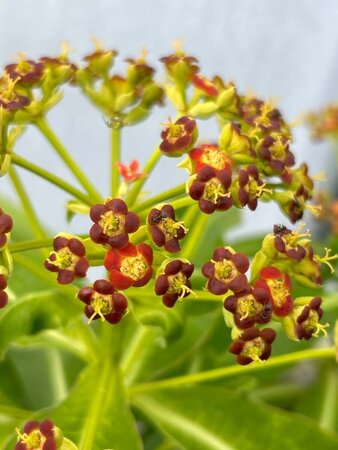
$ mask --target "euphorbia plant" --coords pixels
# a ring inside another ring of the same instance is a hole
[[[321,432],[308,422],[271,413],[253,403],[226,389],[225,380],[229,375],[243,375],[308,358],[334,358],[334,347],[300,349],[285,343],[284,336],[294,341],[309,340],[329,326],[322,318],[326,306],[317,290],[322,286],[322,266],[337,257],[313,249],[309,231],[280,224],[271,224],[271,232],[251,251],[240,250],[224,236],[229,223],[236,221],[236,211],[249,207],[254,219],[259,202],[276,202],[292,224],[301,219],[306,209],[316,214],[319,207],[312,205],[313,183],[305,163],[296,168],[291,146],[291,131],[278,109],[263,100],[239,94],[234,84],[225,82],[219,75],[209,80],[201,74],[197,59],[179,49],[162,59],[166,79],[160,84],[143,53],[139,59],[127,59],[127,69],[122,76],[112,70],[117,51],[99,48],[76,65],[66,54],[34,61],[23,58],[16,64],[6,65],[0,83],[1,127],[1,174],[10,176],[33,236],[10,240],[21,221],[12,219],[5,206],[0,211],[1,264],[0,269],[0,348],[3,360],[2,378],[11,358],[34,384],[49,383],[50,389],[31,403],[12,391],[14,380],[7,379],[2,394],[5,422],[0,430],[3,449],[48,450],[78,448],[82,450],[125,449],[177,449],[274,448],[282,448],[291,436],[293,448],[305,448],[307,432],[325,448],[332,448],[338,437]],[[62,100],[62,87],[67,84],[80,91],[104,117],[111,136],[111,158],[106,167],[111,177],[111,191],[102,195],[73,159],[47,122],[47,112]],[[64,230],[51,237],[38,217],[35,203],[30,201],[17,167],[30,171],[72,196],[66,206],[68,220],[80,213],[89,219],[81,236]],[[155,106],[171,102],[177,115],[158,130],[158,142],[143,169],[136,160],[124,163],[120,135],[149,116]],[[16,140],[32,126],[38,128],[71,171],[81,189],[15,153]],[[185,183],[146,198],[143,188],[160,158],[181,158],[178,166],[188,171]],[[211,142],[199,141],[200,121],[216,119],[220,130]],[[259,441],[258,427],[248,423],[263,420],[265,429],[277,424],[276,434]],[[34,370],[16,355],[23,345],[25,355],[31,352]],[[33,287],[22,289],[19,283],[32,277]],[[279,338],[285,346],[269,359]],[[93,266],[104,269],[100,277],[90,276]],[[29,397],[32,389],[23,382],[22,391]],[[197,385],[208,380],[212,386]]]

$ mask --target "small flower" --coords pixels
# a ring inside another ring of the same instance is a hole
[[[237,253],[230,247],[219,247],[213,252],[213,257],[210,261],[203,265],[202,270],[203,275],[208,278],[207,287],[210,292],[217,295],[225,294],[229,289],[235,293],[239,293],[245,291],[248,287],[247,278],[245,274],[249,267],[249,259],[243,254]]]
[[[84,311],[89,320],[89,324],[93,320],[101,318],[103,322],[105,320],[112,324],[118,323],[126,312],[128,305],[126,297],[116,291],[112,284],[106,280],[102,279],[95,281],[92,287],[88,286],[81,289],[77,294],[78,298],[86,304]]]
[[[8,295],[5,291],[5,290],[7,286],[7,276],[6,278],[5,274],[0,274],[0,309],[5,307],[7,305],[8,301]]]
[[[193,161],[194,165],[195,172],[197,173],[204,167],[208,166],[218,171],[221,170],[228,170],[231,176],[231,159],[227,156],[225,152],[221,150],[217,145],[206,144],[194,149],[189,152],[189,158]]]
[[[191,83],[198,89],[203,92],[206,96],[211,97],[216,97],[218,94],[218,90],[215,85],[214,83],[213,83],[205,77],[202,76],[197,74],[194,74],[191,78]]]
[[[124,290],[132,286],[137,287],[141,287],[148,283],[152,275],[153,252],[150,246],[143,243],[136,245],[136,246],[130,243],[122,249],[116,250],[111,250],[108,252],[104,262],[105,267],[110,273],[110,281],[116,289]]]
[[[198,132],[197,128],[196,121],[186,116],[183,116],[174,123],[169,122],[168,126],[162,131],[161,135],[162,141],[159,147],[162,152],[166,155],[172,157],[178,157],[187,152],[191,149],[197,140]]]
[[[292,315],[295,323],[295,328],[294,332],[297,339],[301,340],[302,339],[309,340],[312,336],[317,337],[321,331],[326,335],[325,327],[328,327],[328,324],[323,325],[318,322],[322,319],[323,311],[321,307],[322,299],[319,297],[313,297],[306,305],[302,305],[296,306]],[[297,301],[294,303],[297,304]]]
[[[14,81],[18,80],[18,84],[22,85],[27,86],[33,85],[37,83],[42,79],[43,75],[43,64],[40,62],[36,62],[31,60],[27,60],[23,57],[20,56],[20,61],[17,63],[5,65],[5,69],[10,78]]]
[[[300,261],[305,258],[306,254],[306,250],[304,244],[309,242],[310,233],[308,231],[304,233],[300,233],[300,231],[303,227],[303,225],[297,230],[293,232],[283,225],[274,225],[273,229],[274,239],[274,247],[278,252],[284,254],[288,258],[292,259],[296,261]]]
[[[191,198],[197,201],[201,211],[207,214],[211,214],[216,210],[228,210],[233,204],[233,200],[229,191],[229,188],[231,184],[231,172],[227,169],[217,171],[211,167],[207,166],[202,168],[194,178],[193,176],[193,181],[189,189],[189,194]]]
[[[116,162],[117,167],[118,165],[120,175],[126,183],[130,183],[146,176],[147,175],[141,172],[140,172],[139,168],[140,164],[137,160],[133,160],[129,165],[118,162]]]
[[[288,273],[283,273],[275,267],[270,266],[268,267],[264,267],[260,272],[260,279],[257,280],[254,285],[255,288],[261,288],[266,290],[270,293],[270,297],[273,304],[273,313],[277,316],[283,317],[289,315],[293,309],[293,300],[291,294],[291,282]]]
[[[61,448],[64,439],[61,430],[53,424],[54,423],[47,419],[41,422],[31,421],[26,423],[22,432],[18,429],[16,430],[18,435],[18,441],[14,448],[16,450],[56,450]]]
[[[134,86],[143,85],[147,83],[151,80],[153,76],[155,71],[153,67],[149,66],[146,62],[146,57],[148,53],[146,49],[143,49],[140,57],[136,59],[132,58],[128,58],[125,60],[129,65],[127,72],[127,80]]]
[[[93,241],[100,244],[106,244],[113,248],[122,248],[128,244],[129,240],[128,234],[137,231],[140,225],[140,220],[137,214],[132,212],[128,212],[128,208],[126,204],[122,199],[115,198],[113,199],[107,199],[104,204],[98,204],[91,207],[90,212],[90,216],[94,224],[90,230],[90,236]]]
[[[173,260],[164,265],[164,273],[158,276],[155,283],[155,291],[156,295],[161,295],[162,297],[163,304],[168,307],[173,307],[179,298],[181,299],[194,292],[191,289],[191,284],[189,279],[194,271],[194,265],[182,260]]]
[[[261,362],[267,360],[271,354],[271,345],[275,339],[276,335],[275,330],[268,328],[260,330],[252,327],[245,330],[239,338],[232,342],[228,350],[237,356],[237,362],[242,365],[247,365],[254,361],[259,361]]]
[[[55,237],[53,246],[54,248],[45,262],[46,269],[53,272],[58,272],[57,281],[61,284],[69,284],[77,277],[85,277],[89,267],[89,263],[85,256],[86,250],[81,240],[75,236],[63,234],[60,234]]]
[[[258,200],[264,192],[272,192],[265,188],[265,184],[259,176],[259,171],[255,165],[250,165],[245,169],[240,169],[238,173],[237,184],[238,182],[238,189],[237,193],[238,201],[240,207],[248,206],[250,210],[254,211],[257,208]]]
[[[6,214],[0,207],[0,249],[2,249],[7,243],[8,237],[8,233],[10,233],[13,227],[13,221],[10,215]]]
[[[282,132],[284,136],[289,136],[290,132],[279,110],[272,105],[265,102],[256,98],[248,97],[242,97],[241,102],[241,109],[243,118],[245,122],[254,127],[257,127],[260,131],[267,132]]]
[[[156,246],[165,248],[168,252],[173,253],[177,252],[181,250],[179,240],[185,237],[187,230],[182,221],[177,221],[175,215],[175,210],[169,203],[160,208],[162,209],[153,208],[148,215],[148,223],[150,232],[152,239]]]
[[[101,48],[98,44],[96,50],[90,54],[87,55],[82,59],[88,63],[88,69],[93,72],[93,74],[107,75],[110,69],[114,62],[114,58],[117,56],[118,52],[115,50],[105,50]]]
[[[285,169],[295,164],[295,158],[293,154],[289,148],[289,141],[283,136],[279,134],[273,133],[266,136],[258,146],[257,149],[257,153],[261,160],[267,164],[262,168],[267,175],[282,174]]]
[[[280,207],[283,212],[288,216],[291,223],[294,223],[302,218],[305,210],[307,210],[317,217],[320,215],[321,209],[321,205],[311,205],[306,202],[310,199],[309,193],[304,186],[305,185],[300,185],[297,189],[293,190],[289,190],[280,192],[274,192],[273,197]]]
[[[165,66],[167,72],[170,77],[175,81],[184,85],[188,83],[191,78],[199,69],[198,64],[197,66],[198,61],[195,57],[186,55],[180,48],[180,43],[175,44],[176,51],[175,53],[161,58],[160,60]]]
[[[249,287],[247,290],[241,293],[227,297],[224,301],[224,308],[228,311],[234,314],[234,321],[237,327],[241,329],[246,329],[258,324],[267,324],[271,319],[273,307],[269,293],[267,290],[260,288],[253,288]]]
[[[28,97],[19,93],[16,88],[16,85],[19,80],[19,78],[13,81],[7,72],[5,71],[3,75],[0,79],[0,109],[1,107],[10,112],[14,112],[27,106],[31,103]]]

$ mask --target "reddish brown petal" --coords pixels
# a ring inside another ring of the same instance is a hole
[[[184,263],[183,263],[181,272],[188,278],[190,278],[194,270],[194,264]]]
[[[231,197],[221,197],[217,199],[217,202],[216,206],[218,210],[225,211],[229,209],[233,206],[233,198]]]
[[[123,313],[116,311],[117,312],[112,312],[105,315],[104,316],[107,322],[111,323],[112,324],[116,324],[121,321],[122,317],[123,317]]]
[[[95,223],[91,228],[89,233],[92,240],[96,243],[103,244],[107,241],[107,237],[104,233],[103,230],[100,225]]]
[[[245,330],[241,336],[241,339],[244,341],[250,341],[260,336],[260,331],[256,328],[251,328],[246,330]]]
[[[210,180],[210,179],[216,175],[216,173],[214,169],[213,168],[209,166],[205,166],[199,171],[197,180],[205,183]]]
[[[243,349],[244,343],[242,340],[238,339],[231,343],[229,347],[228,346],[228,350],[230,353],[237,354],[237,355],[241,353]]]
[[[204,184],[203,182],[195,181],[190,187],[189,191],[189,195],[192,199],[197,200],[198,200],[202,197],[204,190]]]
[[[126,310],[128,306],[128,302],[125,296],[119,293],[114,293],[112,299],[113,299],[113,303],[114,309],[116,312],[121,313],[123,314]]]
[[[228,285],[229,289],[230,289],[235,293],[239,293],[246,289],[248,284],[247,281],[247,277],[243,274],[238,274]]]
[[[120,249],[124,247],[128,244],[129,240],[128,234],[124,232],[122,232],[122,233],[108,238],[107,241],[108,244],[113,248]]]
[[[180,294],[174,293],[176,294],[166,294],[162,297],[162,301],[164,305],[170,308],[174,306],[178,299],[179,295]]]
[[[277,279],[282,277],[282,273],[277,268],[270,266],[262,269],[260,273],[261,276],[266,279]]]
[[[101,218],[102,215],[106,212],[107,212],[107,208],[105,205],[101,204],[97,204],[97,205],[92,206],[90,210],[90,217],[93,222],[98,222]]]
[[[225,299],[223,305],[226,310],[234,314],[236,313],[237,307],[237,297],[235,296],[230,296],[226,298]]]
[[[1,248],[5,246],[7,242],[7,238],[5,234],[4,233],[0,233],[0,248]]]
[[[181,249],[180,245],[177,238],[174,237],[174,238],[169,239],[164,245],[165,250],[166,250],[171,253],[175,253],[180,251]]]
[[[55,265],[46,260],[44,263],[45,268],[50,271],[53,272],[58,272],[59,270],[59,268]]]
[[[4,275],[0,275],[0,290],[4,290],[7,286],[7,280],[5,276]]]
[[[119,255],[122,257],[136,256],[138,255],[137,248],[134,244],[129,243],[128,245],[118,251]]]
[[[170,219],[175,220],[175,211],[171,204],[165,204],[161,209],[161,211],[166,213]]]
[[[217,206],[213,203],[209,201],[202,199],[201,201],[200,199],[198,203],[200,210],[206,214],[211,214],[215,211],[216,207]]]
[[[61,284],[67,284],[71,283],[74,279],[75,277],[75,273],[72,271],[64,269],[60,269],[58,273],[57,281]]]
[[[80,289],[77,295],[78,298],[85,303],[87,303],[89,304],[91,300],[93,292],[94,292],[93,288],[89,287],[85,287],[81,289]]]
[[[246,365],[250,364],[253,360],[250,358],[242,355],[238,355],[236,359],[238,363],[238,364],[242,365]]]
[[[155,225],[153,225],[152,227],[151,225],[150,231],[153,241],[156,246],[161,247],[165,244],[165,236],[163,232]]]
[[[155,283],[155,291],[156,295],[163,295],[168,291],[169,287],[169,283],[166,275],[162,274],[163,275],[158,276]]]
[[[123,200],[118,198],[113,198],[115,199],[112,199],[106,203],[106,207],[110,210],[111,210],[115,213],[120,213],[124,215],[126,215],[128,211],[127,205],[126,204]]]
[[[13,226],[13,221],[11,217],[7,214],[1,214],[0,217],[0,232],[5,233],[6,233],[10,232]]]
[[[68,241],[69,240],[65,237],[59,236],[55,238],[53,243],[53,247],[55,251],[61,250],[63,248],[67,247]]]
[[[226,248],[222,247],[218,247],[218,248],[214,250],[213,255],[213,259],[216,261],[221,261],[225,259],[229,260],[233,260],[232,259],[233,254]]]
[[[243,254],[239,253],[235,253],[232,257],[232,260],[236,267],[241,273],[245,273],[248,269],[250,264],[248,258]]]
[[[0,291],[0,308],[2,308],[6,306],[8,302],[8,294],[4,291]]]
[[[39,422],[37,421],[30,421],[26,423],[23,429],[24,433],[30,434],[32,431],[38,428],[39,428]]]
[[[108,295],[113,293],[114,291],[114,289],[111,283],[108,281],[104,279],[98,279],[100,280],[96,280],[93,285],[93,289],[98,293],[105,295]]]
[[[91,320],[96,320],[100,318],[99,314],[95,314],[93,317],[93,315],[95,312],[93,308],[89,305],[86,305],[84,309],[84,312],[87,317],[93,319]]]
[[[164,270],[166,275],[168,276],[172,275],[175,275],[181,271],[182,269],[183,264],[181,260],[173,260],[175,261],[171,261],[167,264],[166,265]]]
[[[127,233],[133,233],[137,231],[140,225],[140,220],[139,216],[135,213],[131,212],[128,212],[125,218],[125,229]]]
[[[276,337],[276,331],[271,328],[266,328],[260,331],[261,336],[267,344],[272,344]]]
[[[215,275],[215,268],[213,263],[209,261],[203,265],[201,270],[203,275],[208,278],[213,278]]]
[[[42,421],[39,426],[39,429],[43,435],[47,437],[49,436],[53,436],[54,425],[53,422],[48,419],[47,419],[43,421]]]
[[[75,268],[75,272],[76,276],[81,277],[85,277],[88,269],[89,267],[89,261],[85,258],[80,258],[78,262],[76,263]]]
[[[216,295],[220,295],[224,294],[228,291],[228,287],[223,283],[218,280],[213,278],[208,281],[207,287],[210,292]]]
[[[82,242],[78,239],[74,238],[71,238],[68,242],[68,247],[73,254],[77,256],[82,257],[84,256],[86,252],[85,247]]]

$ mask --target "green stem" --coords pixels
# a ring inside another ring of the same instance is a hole
[[[334,430],[335,426],[336,413],[337,407],[338,381],[338,374],[336,364],[332,364],[327,369],[326,377],[325,382],[325,390],[323,398],[322,411],[319,420],[320,425],[324,428]]]
[[[64,146],[60,141],[51,128],[45,118],[40,118],[34,123],[56,151],[67,166],[71,171],[75,177],[84,188],[95,203],[98,202],[99,204],[102,200],[102,198],[90,181],[77,164]]]
[[[55,185],[79,200],[90,206],[94,204],[95,202],[85,194],[73,186],[66,182],[62,179],[49,172],[42,168],[28,161],[16,154],[12,153],[12,163],[29,171],[51,183]]]
[[[147,176],[136,181],[133,187],[130,191],[127,197],[127,202],[129,206],[133,206],[143,186],[147,179]],[[145,165],[142,171],[144,174],[149,175],[152,171],[158,162],[161,156],[161,153],[158,147],[153,152],[151,156]]]
[[[140,203],[133,208],[133,211],[137,212],[141,212],[148,209],[153,206],[154,206],[159,203],[161,203],[170,199],[176,197],[185,193],[185,183],[181,184],[176,187],[163,192],[141,203]]]
[[[112,128],[111,149],[111,187],[112,197],[116,197],[118,193],[119,189],[120,177],[118,165],[117,163],[120,161],[121,134],[121,128]]]
[[[180,386],[193,383],[198,383],[208,381],[217,380],[240,374],[246,374],[276,367],[287,365],[307,359],[331,359],[335,357],[335,347],[327,347],[329,348],[314,349],[310,349],[287,354],[274,357],[264,363],[253,363],[249,366],[233,365],[226,367],[172,378],[133,386],[129,390],[130,395],[132,396],[159,389]]]
[[[9,244],[9,248],[11,252],[12,253],[16,253],[20,252],[25,251],[49,247],[53,245],[54,238],[47,238],[45,239],[38,239],[34,240],[22,241],[18,243]],[[89,235],[76,235],[82,239],[86,239]]]
[[[13,185],[19,197],[23,208],[26,214],[28,221],[30,224],[33,232],[36,237],[41,238],[45,238],[45,232],[39,221],[39,219],[34,209],[32,204],[20,178],[15,169],[11,166],[9,170],[9,175]]]
[[[209,216],[203,213],[201,213],[198,217],[193,226],[188,233],[186,238],[184,242],[183,253],[186,258],[191,259],[194,257],[197,249],[198,248],[196,244],[199,241],[208,220]]]
[[[179,199],[178,199],[171,202],[172,207],[176,210],[184,208],[188,206],[191,206],[197,203],[191,198],[189,197],[184,197]]]

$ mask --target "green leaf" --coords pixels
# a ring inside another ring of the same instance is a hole
[[[62,404],[48,414],[68,438],[74,442],[82,450],[100,450],[110,448],[117,450],[138,450],[143,448],[126,400],[125,393],[118,370],[109,360],[92,366],[87,369],[82,373],[76,386],[69,396]]]
[[[147,394],[139,395],[132,399],[133,403],[155,424],[166,434],[172,437],[187,450],[260,450],[264,448],[271,450],[279,450],[283,449],[302,450],[309,447],[324,450],[331,450],[338,447],[338,435],[324,431],[314,422],[302,416],[276,409],[253,400],[245,396],[224,389],[202,386],[165,389]]]
[[[0,358],[4,356],[10,344],[23,336],[34,335],[46,329],[60,328],[81,312],[81,305],[78,305],[79,302],[75,302],[55,291],[43,291],[41,292],[29,294],[14,302],[10,303],[0,312]]]

